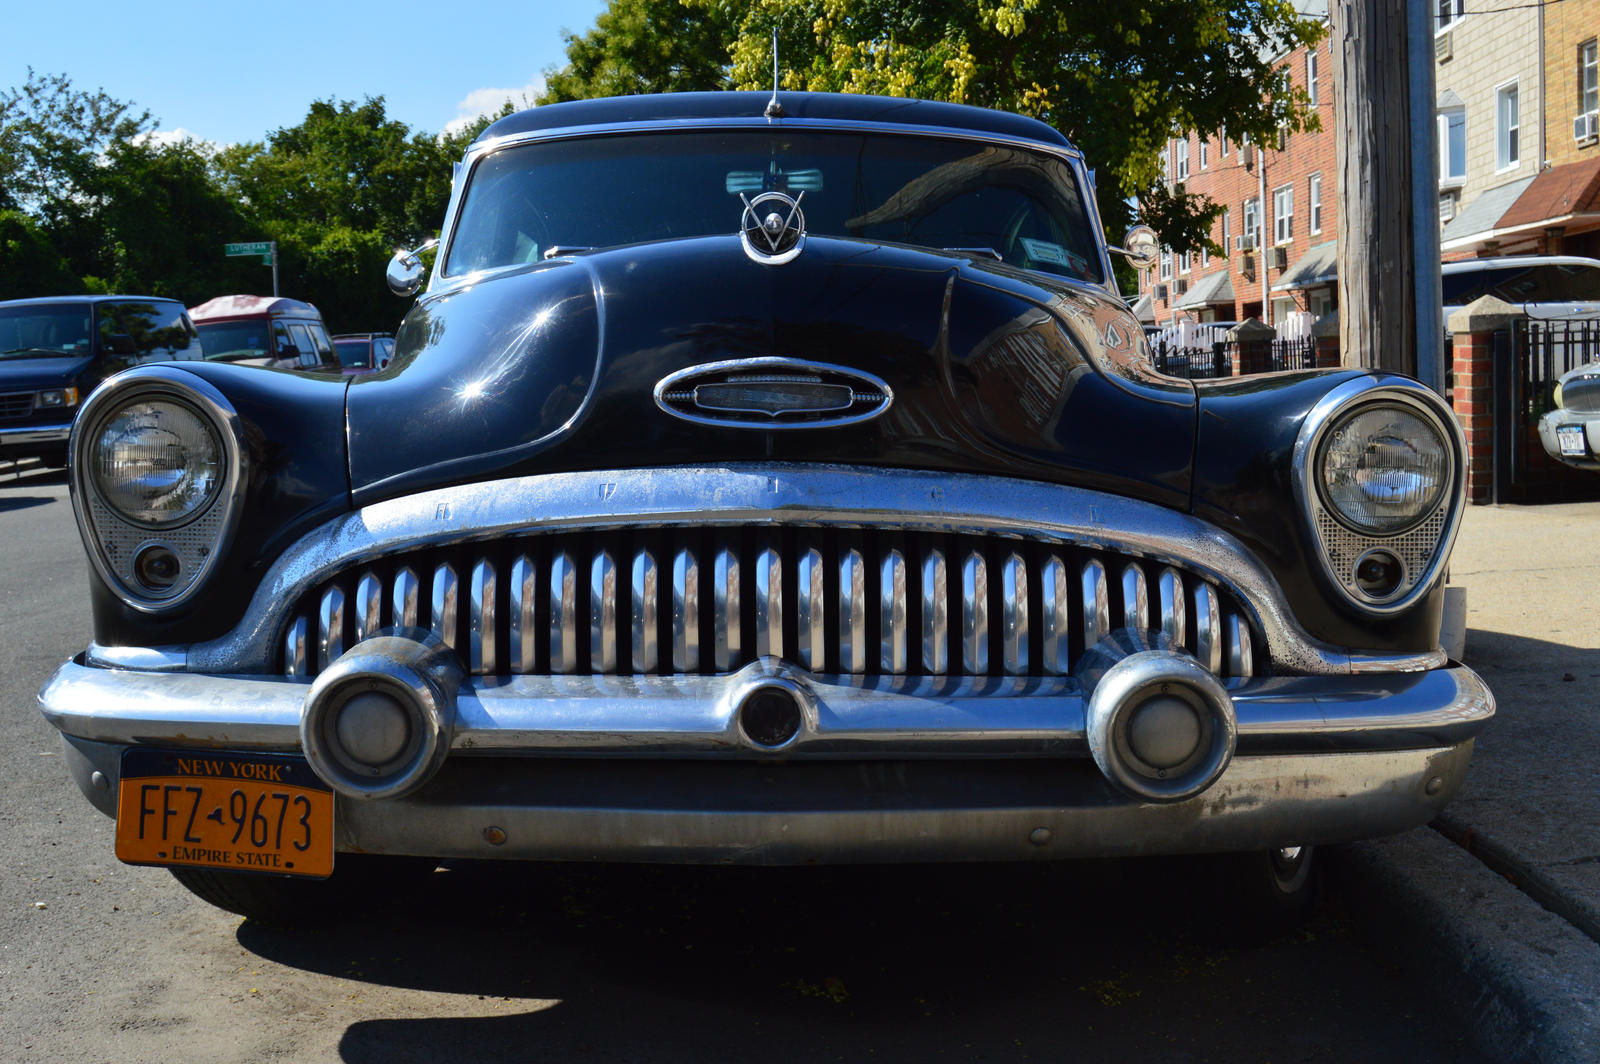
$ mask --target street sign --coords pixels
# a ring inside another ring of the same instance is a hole
[[[267,261],[270,262],[271,249],[270,242],[266,241],[230,243],[225,244],[225,256],[231,257],[238,256],[250,256],[259,255],[267,257]]]

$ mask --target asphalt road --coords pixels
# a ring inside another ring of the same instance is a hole
[[[249,924],[192,898],[165,871],[120,865],[112,855],[112,823],[90,808],[64,773],[55,732],[36,713],[34,693],[53,667],[89,640],[85,566],[61,473],[0,480],[0,703],[6,725],[0,751],[0,1059],[12,1062],[128,1061],[826,1061],[1475,1061],[1483,1059],[1365,939],[1335,893],[1303,929],[1260,946],[1219,938],[1196,897],[1192,862],[1128,862],[1016,867],[729,869],[529,866],[440,870],[416,897],[378,900],[362,920],[314,933]]]

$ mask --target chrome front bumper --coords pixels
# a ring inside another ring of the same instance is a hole
[[[1379,835],[1425,823],[1449,800],[1464,778],[1473,738],[1493,714],[1493,697],[1472,670],[1459,666],[1409,673],[1263,679],[1229,684],[1238,723],[1238,752],[1217,783],[1196,798],[1162,806],[1139,802],[1111,788],[1088,755],[1083,692],[1074,678],[855,680],[815,675],[774,662],[758,662],[728,677],[523,677],[461,687],[450,752],[439,774],[409,798],[338,802],[340,849],[456,857],[771,862],[1068,857],[1250,849]],[[128,746],[296,752],[308,684],[289,680],[98,668],[68,662],[42,688],[40,708],[64,736],[74,777],[93,803],[114,816],[121,751]],[[808,706],[801,734],[777,756],[745,740],[734,717],[741,690],[774,673],[803,690]]]
[[[36,425],[13,427],[0,427],[0,448],[6,448],[52,444],[66,444],[70,437],[72,425],[70,421],[60,425]]]

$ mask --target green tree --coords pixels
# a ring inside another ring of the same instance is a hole
[[[587,98],[660,92],[721,90],[732,87],[729,77],[730,48],[737,26],[736,9],[730,5],[696,5],[677,0],[612,0],[610,7],[597,18],[595,28],[582,36],[565,33],[567,65],[546,72],[546,89],[537,102],[542,104]]]

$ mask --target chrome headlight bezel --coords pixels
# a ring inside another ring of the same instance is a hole
[[[1430,592],[1441,575],[1451,549],[1465,503],[1466,450],[1463,433],[1450,408],[1434,392],[1410,378],[1378,374],[1346,382],[1326,394],[1307,415],[1296,441],[1292,461],[1295,494],[1317,549],[1323,572],[1348,602],[1373,615],[1386,616],[1405,611]],[[1413,518],[1392,529],[1372,531],[1351,520],[1331,501],[1323,471],[1329,434],[1362,413],[1387,407],[1400,409],[1417,418],[1436,435],[1446,457],[1445,486],[1434,501]],[[1400,570],[1395,588],[1375,593],[1356,575],[1361,562],[1375,555],[1385,556]]]
[[[98,575],[126,605],[142,613],[163,614],[181,608],[199,593],[228,547],[234,533],[248,473],[243,431],[237,412],[219,390],[201,378],[172,366],[156,365],[133,369],[109,379],[85,401],[74,423],[69,448],[69,479],[76,518],[90,559]],[[93,470],[93,453],[108,422],[132,405],[153,400],[175,403],[194,416],[209,430],[221,453],[219,481],[197,508],[174,519],[151,522],[128,516],[105,496]],[[172,568],[175,576],[161,587],[139,575],[151,569],[151,557]]]

